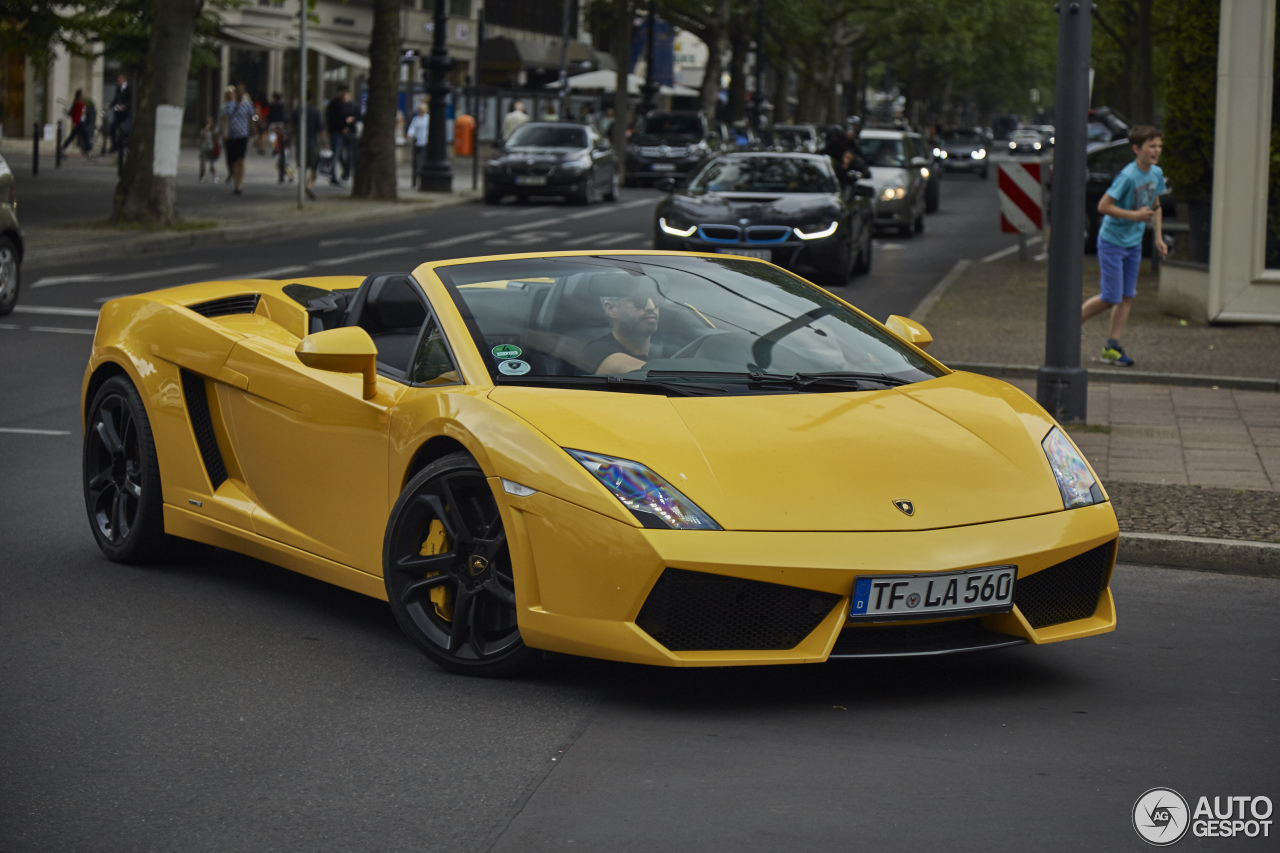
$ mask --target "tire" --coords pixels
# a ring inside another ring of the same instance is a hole
[[[988,180],[989,172],[988,168],[983,168],[980,173],[981,180]]]
[[[567,196],[567,201],[572,204],[579,205],[588,206],[592,204],[595,193],[595,187],[594,176],[589,173],[586,176],[586,183],[581,191]]]
[[[495,677],[506,676],[527,668],[538,654],[524,645],[518,630],[513,569],[498,507],[481,467],[466,453],[454,453],[428,465],[408,483],[392,510],[384,539],[383,568],[388,601],[398,624],[412,642],[439,667],[455,673]]]
[[[11,313],[18,300],[20,288],[20,256],[15,241],[9,235],[0,235],[0,316],[5,316]]]
[[[496,205],[500,204],[504,196],[500,190],[493,190],[486,187],[484,191],[484,195],[483,200],[486,205]]]
[[[619,179],[616,169],[611,178],[610,184],[603,197],[606,202],[614,202],[618,200],[619,196]]]
[[[858,275],[864,275],[870,273],[872,268],[873,254],[873,238],[870,234],[866,241],[865,249],[859,253],[858,260],[854,267],[854,273]]]
[[[924,232],[925,228],[925,217],[922,213],[915,221],[913,230],[915,234],[920,234]]]
[[[94,396],[89,408],[82,454],[82,479],[86,510],[92,531],[101,550],[111,561],[127,564],[143,564],[162,556],[172,542],[164,533],[161,480],[154,441],[142,399],[126,376],[114,376],[103,383]]]
[[[940,188],[934,184],[929,192],[926,193],[926,213],[934,213],[939,209],[940,203]]]

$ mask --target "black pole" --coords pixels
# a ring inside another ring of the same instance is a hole
[[[646,73],[645,81],[642,87],[642,101],[641,114],[646,114],[654,109],[656,105],[655,100],[659,87],[655,80],[655,60],[656,0],[650,0],[647,16]]]
[[[764,32],[764,0],[759,0],[757,7],[757,30],[755,59],[753,116],[754,130],[759,130],[762,124],[763,106]]]
[[[475,104],[472,114],[475,124],[473,131],[472,182],[472,189],[476,190],[479,186],[479,156],[481,117],[484,109],[481,64],[481,55],[486,35],[486,27],[483,7],[477,11],[477,42],[475,55],[474,84],[474,98]]]
[[[38,175],[39,169],[39,156],[40,152],[39,148],[41,133],[41,125],[37,122],[33,124],[33,147],[32,170],[33,176]]]
[[[59,119],[56,125],[55,150],[55,168],[61,168],[62,154],[62,147],[64,139],[63,128],[63,122]]]
[[[562,40],[560,58],[558,83],[559,94],[558,114],[561,120],[566,122],[569,118],[568,101],[569,88],[568,77],[568,60],[567,56],[570,28],[570,13],[571,7],[570,0],[561,0],[562,8]]]
[[[1085,422],[1087,413],[1088,374],[1081,364],[1081,327],[1080,310],[1082,301],[1083,247],[1080,235],[1084,232],[1088,91],[1088,80],[1091,46],[1091,3],[1067,0],[1058,4],[1059,36],[1055,114],[1054,178],[1050,205],[1054,216],[1049,248],[1045,365],[1037,372],[1037,400],[1048,412],[1061,422]]]
[[[446,119],[447,101],[450,90],[448,75],[451,65],[446,44],[447,15],[446,0],[436,0],[434,20],[433,45],[428,65],[430,109],[427,155],[419,173],[419,190],[434,192],[453,192],[453,174],[447,151],[447,124]]]

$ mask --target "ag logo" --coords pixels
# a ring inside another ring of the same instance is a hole
[[[1185,799],[1174,790],[1166,788],[1153,788],[1141,795],[1133,806],[1132,821],[1135,830],[1143,840],[1155,846],[1169,846],[1180,840],[1187,832],[1190,817]]]
[[[914,505],[910,500],[900,499],[896,499],[892,501],[895,507],[908,516],[913,516],[914,512]]]

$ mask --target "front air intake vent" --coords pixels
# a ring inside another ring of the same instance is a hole
[[[209,318],[238,314],[254,314],[260,299],[260,294],[243,294],[213,300],[188,306],[190,310]]]
[[[1020,579],[1016,582],[1014,598],[1016,605],[1033,628],[1040,628],[1091,617],[1095,612],[1106,583],[1115,548],[1115,542],[1109,542],[1070,559]]]
[[[181,377],[186,405],[196,442],[213,489],[217,489],[228,477],[222,456],[218,446],[208,402],[205,378],[183,368]]]

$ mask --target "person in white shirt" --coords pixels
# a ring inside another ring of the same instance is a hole
[[[514,131],[520,126],[529,121],[530,117],[525,112],[525,108],[522,101],[517,100],[512,105],[511,111],[507,113],[502,122],[502,133],[503,139],[509,138]]]
[[[411,184],[416,187],[418,183],[422,162],[426,155],[426,148],[429,130],[429,118],[427,102],[425,100],[418,103],[417,111],[406,130],[406,138],[412,140],[414,146],[413,153],[413,168]]]

